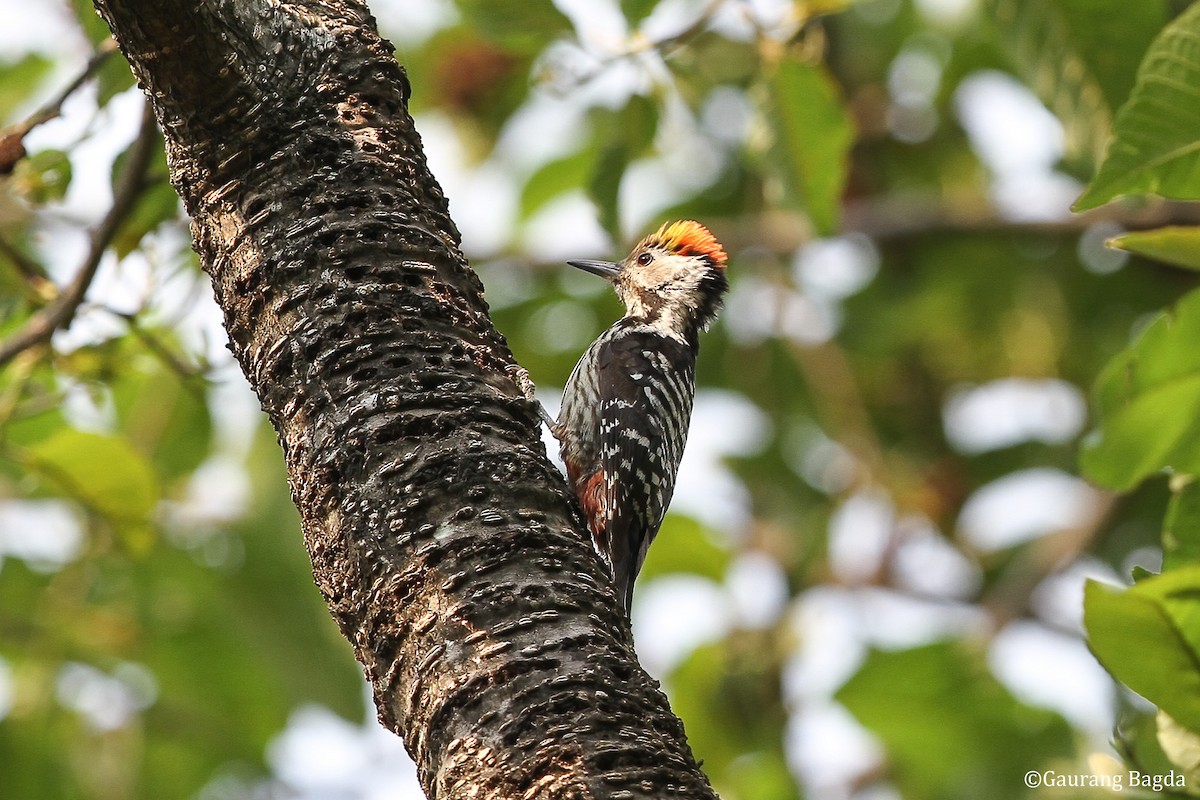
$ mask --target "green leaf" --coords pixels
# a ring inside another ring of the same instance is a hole
[[[748,86],[761,75],[761,62],[757,47],[753,41],[738,41],[727,38],[714,31],[708,30],[689,40],[687,46],[673,53],[667,64],[676,78],[675,85],[683,99],[694,109],[699,111],[715,86],[728,85],[743,87]]]
[[[780,664],[764,641],[752,638],[754,634],[747,632],[743,637],[733,636],[724,641],[700,646],[668,677],[668,690],[672,706],[687,723],[689,742],[716,784],[724,788],[730,784],[744,784],[749,775],[737,775],[739,763],[748,757],[765,760],[762,769],[769,771],[771,761],[783,754],[779,733],[788,716],[780,695]],[[741,797],[794,797],[794,786],[791,791],[778,795],[761,792]]]
[[[1156,715],[1157,738],[1162,750],[1176,767],[1182,770],[1186,783],[1191,786],[1200,785],[1200,735],[1181,725],[1164,712],[1159,711]]]
[[[91,0],[70,0],[81,29],[93,47],[110,38],[111,34],[107,24],[100,16]],[[119,57],[117,61],[123,61]]]
[[[1112,489],[1127,490],[1157,471],[1167,468],[1183,474],[1200,474],[1200,352],[1195,343],[1200,340],[1200,291],[1187,295],[1174,310],[1157,318],[1133,344],[1107,364],[1093,389],[1100,425],[1085,441],[1079,460],[1086,477]]]
[[[1200,564],[1200,483],[1190,477],[1183,480],[1172,481],[1173,492],[1165,520],[1162,538],[1163,542],[1163,571],[1171,570],[1190,564]]]
[[[136,249],[146,235],[154,231],[163,223],[180,218],[180,200],[172,186],[165,179],[154,183],[142,192],[131,211],[125,218],[117,234],[113,239],[112,246],[118,257],[123,258]]]
[[[130,66],[121,53],[115,52],[108,56],[96,73],[97,89],[97,103],[102,109],[116,95],[134,86],[135,82]]]
[[[620,0],[621,10],[631,28],[635,27],[646,17],[652,12],[657,5],[657,0]]]
[[[62,199],[68,190],[72,176],[72,168],[68,155],[63,150],[49,149],[30,155],[18,162],[14,177],[16,188],[32,203],[39,205]]]
[[[492,0],[458,0],[457,5],[466,20],[481,34],[516,52],[536,54],[552,41],[563,37],[574,29],[569,20],[550,0],[525,0],[519,3],[497,3]]]
[[[593,152],[586,149],[550,162],[537,169],[528,179],[522,189],[520,201],[520,218],[525,221],[552,200],[574,189],[582,188],[592,172]]]
[[[1162,605],[1177,628],[1194,658],[1200,653],[1200,565],[1187,565],[1164,573],[1136,584],[1133,591],[1152,598]]]
[[[1114,112],[1125,101],[1133,85],[1133,76],[1146,49],[1167,18],[1163,0],[1147,0],[1133,6],[1124,0],[1059,0],[1049,3],[1039,0],[990,0],[985,4],[987,19],[995,20],[994,31],[1007,50],[1016,71],[1063,123],[1068,154],[1097,164],[1110,134]]]
[[[1120,109],[1115,122],[1115,135],[1098,172],[1074,206],[1075,210],[1084,210],[1098,206],[1120,195],[1135,194],[1152,194],[1181,199],[1200,199],[1200,14],[1200,5],[1193,4],[1165,28],[1152,44],[1138,71],[1136,85],[1129,101]]]
[[[643,581],[658,575],[681,573],[703,576],[719,582],[723,579],[730,562],[730,552],[714,544],[712,534],[693,518],[674,514],[668,514],[640,573]]]
[[[621,181],[629,164],[628,154],[622,146],[611,146],[601,152],[588,185],[588,192],[599,213],[599,222],[614,240],[620,241],[619,192]]]
[[[1071,48],[1077,53],[1103,95],[1109,109],[1116,110],[1127,100],[1135,84],[1137,68],[1153,40],[1170,18],[1167,0],[1140,0],[1135,5],[1123,0],[1057,0],[1053,3],[1038,3],[1048,10],[1058,10],[1066,24]],[[1068,69],[1060,59],[1057,65],[1057,73],[1067,73]]]
[[[848,171],[848,154],[854,138],[853,129],[832,79],[822,66],[806,62],[794,57],[787,57],[778,67],[769,84],[777,149],[784,166],[782,174],[789,197],[806,212],[819,234],[831,234],[837,230],[841,198]]]
[[[859,721],[883,741],[894,769],[893,777],[902,796],[930,798],[989,797],[1012,798],[1025,772],[1071,751],[1071,734],[1065,722],[1052,712],[1027,706],[1014,699],[990,673],[981,655],[953,642],[941,642],[902,651],[872,651],[859,671],[835,695]]]
[[[0,64],[0,122],[7,122],[17,107],[26,102],[40,86],[48,74],[54,62],[40,54],[30,53],[15,61]]]
[[[657,129],[658,111],[652,99],[639,95],[633,95],[625,106],[616,112],[600,110],[593,113],[592,118],[599,153],[588,186],[589,195],[598,208],[601,224],[616,241],[622,240],[619,219],[619,192],[622,179],[628,166],[648,149]]]
[[[25,450],[34,471],[59,487],[91,511],[101,514],[117,526],[141,526],[147,522],[159,496],[154,474],[146,460],[123,438],[83,432],[75,429],[63,429]]]
[[[789,768],[785,754],[781,748],[777,751],[762,751],[743,754],[730,764],[723,775],[714,777],[714,782],[723,797],[746,798],[769,798],[773,800],[799,800],[800,796],[795,779]],[[725,791],[725,786],[732,788],[732,794]]]
[[[1106,241],[1107,246],[1124,250],[1173,265],[1200,271],[1200,228],[1189,226],[1167,226],[1157,229],[1125,233],[1111,238]]]
[[[204,385],[198,380],[186,380],[155,363],[148,367],[144,363],[134,366],[128,363],[112,382],[112,396],[121,430],[136,449],[150,459],[163,480],[184,478],[210,456],[213,432],[213,424]],[[171,347],[167,332],[149,332],[161,338],[163,347]]]
[[[1145,581],[1126,591],[1090,580],[1085,587],[1084,620],[1090,648],[1104,667],[1133,690],[1158,706],[1185,727],[1200,731],[1200,663],[1193,643],[1189,644],[1181,633],[1176,616],[1192,622],[1200,612],[1200,568],[1192,568],[1182,575],[1178,572]],[[1190,581],[1190,592],[1178,590],[1180,581]],[[1175,586],[1172,592],[1163,585],[1168,577]],[[1172,603],[1172,614],[1165,601]]]

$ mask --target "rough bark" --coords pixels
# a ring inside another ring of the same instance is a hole
[[[172,178],[193,220],[194,241],[224,313],[231,348],[279,435],[317,584],[372,683],[380,719],[404,738],[430,798],[549,798],[714,797],[663,694],[637,663],[628,629],[600,564],[586,543],[560,477],[544,456],[536,416],[506,373],[512,354],[489,320],[481,285],[464,260],[444,196],[428,171],[406,103],[409,83],[364,5],[347,1],[283,3],[278,0],[95,0],[154,106],[166,139]]]

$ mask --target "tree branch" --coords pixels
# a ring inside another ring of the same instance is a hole
[[[72,281],[51,304],[33,314],[22,329],[0,344],[0,365],[5,364],[21,352],[47,342],[56,331],[70,325],[94,278],[106,249],[133,207],[144,186],[144,178],[154,150],[155,122],[148,104],[144,110],[141,127],[131,149],[120,179],[115,187],[112,206],[90,235],[88,251],[80,268]]]
[[[8,127],[0,132],[0,174],[8,174],[25,154],[23,139],[34,128],[59,116],[63,105],[68,98],[93,76],[103,64],[117,49],[115,41],[109,40],[100,45],[85,65],[81,73],[57,94],[25,119]]]
[[[408,81],[364,5],[351,0],[95,0],[154,106],[164,134],[172,180],[193,220],[194,241],[224,314],[231,348],[279,435],[316,582],[370,680],[381,722],[403,736],[430,798],[715,798],[661,692],[636,661],[627,620],[558,473],[545,456],[536,413],[508,375],[513,355],[490,321],[478,277],[468,268],[442,191],[429,171],[407,105]]]

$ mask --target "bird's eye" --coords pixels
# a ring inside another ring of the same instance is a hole
[[[653,258],[651,254],[646,251],[638,256],[637,263],[642,266],[648,266],[652,262]]]

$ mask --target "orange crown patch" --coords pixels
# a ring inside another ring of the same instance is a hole
[[[709,257],[718,267],[725,268],[727,255],[720,244],[709,230],[699,223],[691,220],[684,220],[663,224],[659,229],[644,240],[645,244],[657,245],[679,254],[687,256],[705,255]]]

